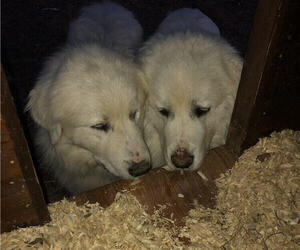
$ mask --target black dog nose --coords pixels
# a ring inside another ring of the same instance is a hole
[[[182,169],[187,168],[193,163],[194,156],[190,154],[184,149],[177,149],[173,155],[171,156],[171,160],[175,167],[180,168]]]
[[[130,168],[128,170],[129,174],[134,177],[136,177],[144,174],[148,172],[151,168],[151,167],[150,163],[144,160],[138,163],[132,162],[132,164]]]

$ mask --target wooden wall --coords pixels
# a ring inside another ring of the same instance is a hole
[[[228,137],[228,147],[235,153],[239,154],[245,149],[253,145],[262,137],[267,136],[275,130],[281,130],[287,128],[298,130],[300,129],[300,52],[300,1],[296,0],[260,0],[258,4],[250,37],[240,84]]]
[[[50,220],[49,214],[45,203],[40,185],[35,172],[28,148],[19,119],[18,119],[13,99],[10,93],[3,70],[1,73],[1,232],[9,231],[19,226],[25,226],[41,224]]]

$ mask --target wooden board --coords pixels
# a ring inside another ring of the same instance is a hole
[[[249,41],[239,88],[228,137],[228,148],[238,155],[245,149],[255,144],[260,137],[267,136],[275,130],[280,130],[285,128],[300,129],[300,118],[299,114],[300,106],[300,83],[299,71],[300,59],[300,24],[299,20],[300,12],[300,1],[292,0],[265,0],[258,3],[253,26]]]
[[[1,75],[1,232],[9,231],[19,226],[25,226],[41,224],[50,220],[49,214],[42,193],[32,162],[28,148],[16,111],[13,100],[10,94],[4,74],[2,70]]]
[[[182,221],[182,217],[186,216],[195,202],[207,207],[213,208],[215,204],[214,200],[216,192],[216,187],[213,180],[232,166],[236,158],[227,151],[225,147],[220,147],[209,152],[205,159],[201,170],[208,180],[203,180],[197,172],[187,171],[168,171],[162,168],[152,170],[150,173],[139,178],[140,182],[132,186],[133,181],[123,180],[78,195],[69,199],[77,202],[77,204],[82,204],[88,201],[92,203],[99,202],[101,206],[106,207],[110,205],[114,200],[116,193],[126,189],[131,193],[144,205],[149,208],[146,210],[151,213],[161,205],[168,205],[164,212],[165,216],[175,219],[179,226]]]

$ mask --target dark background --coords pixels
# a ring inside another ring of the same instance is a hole
[[[5,0],[1,2],[1,61],[9,83],[26,136],[33,154],[33,159],[37,167],[38,165],[31,142],[34,125],[28,114],[24,113],[24,107],[26,103],[28,94],[33,87],[45,60],[52,54],[64,46],[70,21],[78,16],[80,8],[89,3],[98,1],[71,0],[67,1],[57,0],[37,0],[33,1]],[[223,37],[244,56],[246,51],[249,36],[251,28],[256,5],[256,0],[200,0],[196,1],[186,0],[167,0],[163,1],[159,0],[122,0],[113,2],[119,2],[125,7],[133,12],[136,18],[141,24],[144,30],[144,40],[150,37],[169,11],[185,7],[198,8],[212,19],[219,28]],[[38,173],[45,193],[47,201],[52,202],[61,199],[64,195],[68,195],[66,191],[56,183],[51,174],[38,168]]]

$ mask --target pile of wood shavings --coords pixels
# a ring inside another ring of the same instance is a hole
[[[160,216],[161,210],[157,210],[153,216],[146,213],[134,196],[125,192],[116,194],[115,202],[109,207],[104,209],[98,204],[86,204],[83,206],[78,206],[73,202],[69,202],[65,200],[52,204],[49,207],[52,221],[44,226],[19,229],[2,235],[2,240],[1,245],[2,249],[25,249],[29,248],[40,249],[121,249],[182,249],[183,244],[175,235],[174,227],[169,225],[173,223],[168,219]]]
[[[270,138],[263,138],[255,146],[244,152],[235,165],[230,171],[217,180],[218,192],[216,209],[212,210],[198,206],[192,210],[186,220],[186,227],[182,230],[181,235],[190,238],[193,246],[199,249],[211,249],[215,248],[230,249],[300,249],[300,135],[300,131],[294,132],[290,130],[286,130],[279,133],[273,133]]]
[[[181,228],[174,227],[172,221],[161,216],[161,209],[153,215],[148,215],[136,199],[131,195],[127,193],[118,194],[114,203],[106,209],[101,208],[98,204],[87,204],[79,206],[65,200],[49,205],[52,221],[43,227],[31,227],[2,234],[1,245],[2,249],[24,249],[28,248],[41,249],[214,249],[218,248],[225,249],[300,249],[300,230],[299,226],[300,206],[300,131],[296,132],[286,130],[280,133],[273,133],[270,138],[262,138],[257,145],[244,152],[231,171],[222,176],[217,180],[218,192],[216,209],[208,209],[196,204],[185,219],[186,225]],[[182,243],[178,237],[187,237],[191,243],[188,247]]]

